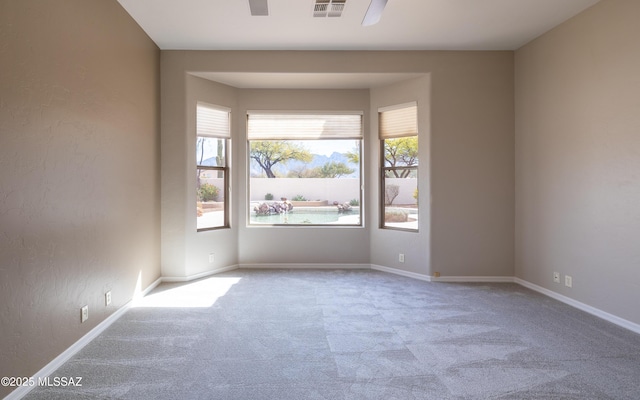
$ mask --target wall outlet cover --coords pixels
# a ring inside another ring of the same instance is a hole
[[[81,323],[85,322],[88,318],[88,314],[89,310],[88,309],[88,305],[86,305],[81,308]]]
[[[570,287],[571,289],[572,285],[572,277],[567,275],[565,275],[565,286]]]

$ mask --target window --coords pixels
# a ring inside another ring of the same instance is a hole
[[[381,213],[380,224],[381,228],[387,228],[418,231],[418,166],[419,162],[418,147],[417,103],[411,103],[379,109],[379,127],[381,147]]]
[[[198,102],[196,123],[197,137],[196,143],[197,193],[197,231],[229,227],[228,208],[228,150],[230,138],[230,111],[225,108]]]
[[[362,226],[361,148],[362,140],[362,113],[294,113],[248,112],[249,194],[249,225],[342,226]]]

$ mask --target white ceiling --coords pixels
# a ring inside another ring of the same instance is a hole
[[[247,0],[118,0],[121,4],[161,49],[224,50],[514,50],[580,12],[598,2],[598,0],[389,0],[379,24],[362,28],[361,23],[370,0],[348,0],[341,18],[312,18],[313,0],[268,0],[270,16],[251,17]]]

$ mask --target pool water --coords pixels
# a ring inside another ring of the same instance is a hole
[[[282,224],[303,225],[309,224],[312,225],[335,224],[354,225],[359,225],[359,211],[358,207],[354,207],[350,213],[339,213],[335,207],[302,208],[298,207],[285,214],[263,215],[259,216],[252,212],[250,218],[250,223],[256,225],[278,225]]]

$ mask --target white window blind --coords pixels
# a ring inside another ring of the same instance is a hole
[[[410,136],[414,136],[418,134],[417,119],[417,103],[413,102],[395,106],[379,109],[379,134],[381,139]]]
[[[286,113],[248,112],[248,140],[265,140],[269,139],[284,140],[327,139],[362,139],[362,113],[338,114]]]
[[[197,107],[196,128],[198,136],[203,136],[223,138],[230,138],[230,110],[210,105],[202,102],[198,102]]]

